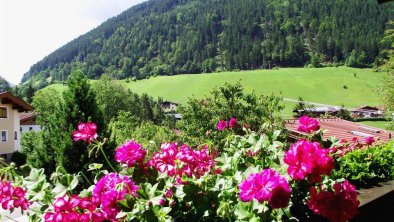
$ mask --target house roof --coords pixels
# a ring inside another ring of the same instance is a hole
[[[13,95],[9,92],[0,92],[0,100],[2,104],[11,104],[13,109],[17,109],[19,112],[32,111],[35,109],[30,105],[21,99],[20,99]]]
[[[20,120],[20,125],[35,125],[36,123],[36,114],[34,113],[21,113],[19,114]]]
[[[340,108],[335,106],[328,106],[326,107],[320,107],[312,108],[308,108],[304,109],[307,111],[316,112],[336,112],[340,110]]]
[[[366,106],[361,106],[353,109],[350,111],[377,111],[381,110],[377,107],[368,106],[364,105]]]
[[[323,139],[327,139],[333,136],[339,139],[347,139],[345,140],[350,141],[355,137],[361,141],[364,141],[366,137],[370,136],[375,138],[375,140],[379,140],[385,142],[390,140],[394,135],[394,133],[390,131],[357,123],[337,118],[319,118],[318,120],[320,124],[321,129],[325,129],[326,131],[323,136]],[[304,135],[304,133],[296,130],[299,124],[298,119],[287,119],[285,124],[286,129],[290,131],[290,136],[294,138]]]
[[[160,104],[162,105],[170,105],[171,104],[178,105],[178,103],[173,102],[169,101],[165,101]]]

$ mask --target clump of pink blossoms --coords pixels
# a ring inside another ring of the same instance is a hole
[[[293,144],[289,150],[285,154],[284,161],[288,166],[288,174],[295,180],[301,180],[307,177],[310,183],[319,182],[322,180],[321,175],[329,175],[334,167],[334,160],[329,154],[329,150],[323,149],[321,148],[319,143],[315,142],[310,142],[304,139],[300,139],[297,143]]]
[[[147,166],[152,166],[156,168],[160,173],[166,173],[170,176],[174,176],[176,175],[180,177],[184,174],[189,177],[196,176],[194,177],[199,178],[207,172],[210,171],[215,164],[212,157],[209,153],[207,147],[200,150],[193,150],[189,147],[185,145],[181,145],[179,149],[177,143],[164,143],[161,147],[161,152],[156,152],[148,162]]]
[[[220,132],[221,131],[227,128],[228,124],[227,121],[223,120],[220,120],[217,124],[217,128]]]
[[[96,186],[93,191],[92,198],[93,203],[100,205],[106,219],[109,220],[115,220],[116,216],[120,211],[119,207],[117,206],[117,202],[124,199],[126,194],[130,194],[135,197],[137,197],[136,191],[140,188],[133,183],[127,176],[118,175],[117,173],[111,173],[104,176],[97,182]]]
[[[0,181],[0,203],[2,208],[6,210],[12,210],[15,208],[19,208],[19,206],[21,210],[27,210],[31,203],[25,198],[26,190],[21,187],[15,187],[10,183],[12,182],[8,181],[4,182]]]
[[[372,137],[367,137],[365,140],[365,144],[369,146],[373,144],[375,141],[376,140]]]
[[[207,172],[211,170],[211,169],[215,164],[215,163],[212,159],[212,158],[209,154],[207,147],[205,147],[201,150],[193,150],[189,147],[185,145],[180,146],[180,151],[176,154],[177,159],[183,162],[183,167],[178,170],[178,176],[182,176],[183,173],[190,178],[193,174],[196,178],[199,178],[205,174]]]
[[[340,140],[340,146],[336,147],[329,148],[330,152],[330,153],[334,154],[338,157],[341,157],[347,154],[348,153],[358,149],[362,149],[364,146],[365,145],[361,142],[359,140],[357,137],[355,137],[349,142],[345,140]],[[365,143],[367,146],[371,146],[375,141],[376,140],[372,137],[368,137],[365,139]]]
[[[122,145],[116,150],[115,157],[116,161],[121,162],[119,163],[127,164],[128,167],[132,167],[137,163],[143,164],[142,163],[146,155],[146,150],[142,149],[142,148],[141,144],[135,142],[135,141],[132,140]]]
[[[240,193],[240,199],[245,202],[253,201],[251,200],[255,199],[259,201],[259,202],[268,201],[268,204],[273,208],[283,208],[287,206],[289,202],[291,193],[291,189],[289,186],[288,181],[277,172],[272,169],[264,169],[261,173],[251,174],[239,185]]]
[[[302,116],[299,120],[300,125],[298,126],[297,130],[301,132],[311,133],[312,131],[316,131],[320,129],[320,127],[319,123],[317,119],[311,118],[307,116]]]
[[[82,140],[86,141],[87,140],[90,144],[91,140],[93,140],[97,139],[98,136],[96,132],[97,128],[97,126],[96,124],[91,122],[86,122],[88,123],[79,123],[78,126],[78,130],[74,131],[74,132],[72,135],[74,139],[74,141]]]
[[[228,126],[229,125],[230,128],[235,128],[238,124],[237,120],[233,117],[229,120]]]
[[[104,214],[99,211],[95,211],[98,204],[93,204],[91,198],[85,197],[86,198],[81,198],[75,195],[71,196],[66,195],[55,199],[53,206],[54,206],[54,212],[47,212],[44,217],[46,222],[61,222],[65,221],[70,222],[88,222],[92,221],[97,222],[101,222],[105,220]]]
[[[335,183],[333,187],[334,192],[325,190],[322,190],[318,193],[315,187],[311,188],[309,201],[307,203],[308,207],[315,213],[324,217],[328,219],[332,222],[343,222],[347,221],[352,218],[356,215],[358,211],[358,207],[360,203],[357,199],[357,193],[354,186],[346,180],[341,183]]]
[[[236,118],[232,117],[227,123],[227,121],[222,119],[223,120],[220,120],[217,124],[217,129],[220,131],[222,131],[226,129],[227,127],[232,128],[236,128],[238,126],[238,122],[237,122]]]
[[[161,152],[157,152],[153,154],[152,158],[148,161],[147,165],[149,166],[153,166],[161,173],[166,173],[170,176],[174,176],[176,173],[176,164],[175,162],[178,151],[177,143],[173,143],[163,143],[161,146]]]

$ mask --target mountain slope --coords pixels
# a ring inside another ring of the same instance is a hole
[[[30,80],[35,88],[40,88],[53,81],[65,81],[71,69],[77,67],[93,79],[105,73],[120,79],[130,77],[141,79],[153,75],[170,75],[182,73],[198,73],[219,70],[270,68],[276,66],[302,66],[308,63],[317,65],[321,62],[345,62],[351,66],[362,66],[373,63],[383,46],[379,43],[389,19],[393,19],[394,11],[394,3],[388,3],[383,6],[378,5],[375,0],[334,0],[330,1],[322,0],[309,1],[303,0],[151,0],[134,7],[107,21],[95,29],[83,35],[55,51],[33,66],[24,76],[22,82]]]

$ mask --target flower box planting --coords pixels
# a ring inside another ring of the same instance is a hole
[[[216,147],[212,144],[203,144],[192,146],[179,142],[169,142],[161,144],[159,150],[150,153],[137,141],[129,140],[115,149],[114,160],[107,157],[104,148],[106,140],[100,141],[96,133],[97,125],[91,122],[79,124],[78,128],[73,134],[74,141],[85,141],[90,154],[103,155],[105,162],[90,165],[88,171],[70,175],[60,167],[49,177],[45,176],[44,169],[37,169],[27,166],[22,169],[4,163],[1,169],[0,198],[1,207],[6,210],[20,210],[33,221],[57,222],[62,221],[199,221],[333,221],[337,222],[354,221],[365,221],[378,212],[383,213],[378,218],[386,215],[379,210],[393,210],[393,182],[381,183],[394,175],[391,164],[385,169],[380,169],[379,164],[386,166],[386,162],[372,156],[378,152],[393,159],[392,144],[380,144],[372,138],[368,138],[364,141],[342,141],[334,139],[323,141],[319,139],[324,132],[316,119],[305,116],[300,118],[298,130],[306,134],[293,144],[284,143],[287,139],[284,133],[280,131],[258,133],[246,128],[247,124],[240,122],[234,117],[228,120],[222,119],[215,125],[218,131],[228,134],[222,147]],[[377,181],[380,186],[367,189],[362,187]],[[361,158],[370,168],[366,169],[356,161]]]

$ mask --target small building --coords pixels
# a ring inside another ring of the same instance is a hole
[[[176,118],[174,119],[177,121],[178,121],[182,119],[182,114],[178,113],[167,113],[166,115],[170,117]]]
[[[350,110],[352,118],[384,118],[385,116],[385,112],[377,107],[367,106],[362,106],[351,110]]]
[[[176,111],[178,106],[178,104],[174,102],[166,101],[165,101],[161,103],[161,108],[162,108],[164,112],[169,112]]]
[[[332,106],[325,106],[321,107],[307,108],[304,110],[297,110],[299,115],[304,115],[307,113],[311,114],[316,117],[322,116],[327,114],[333,116],[335,116],[341,108],[340,107]]]
[[[27,103],[11,94],[10,92],[0,92],[0,154],[4,159],[9,160],[13,152],[20,149],[20,118],[19,114],[23,112],[29,112],[33,111],[33,107]]]
[[[40,125],[37,124],[36,121],[37,114],[33,113],[29,112],[31,113],[21,113],[19,114],[20,118],[20,130],[21,134],[30,131],[39,132],[41,128],[40,129]]]
[[[368,137],[372,137],[376,140],[378,140],[386,142],[392,139],[394,135],[393,132],[386,130],[357,123],[345,120],[338,118],[318,118],[321,129],[327,130],[326,131],[323,136],[324,141],[325,140],[331,137],[334,137],[338,139],[344,139],[350,141],[355,137],[360,141],[364,141]],[[299,124],[298,119],[287,119],[286,122],[285,127],[290,133],[290,137],[295,140],[304,135],[306,134],[297,130]]]

